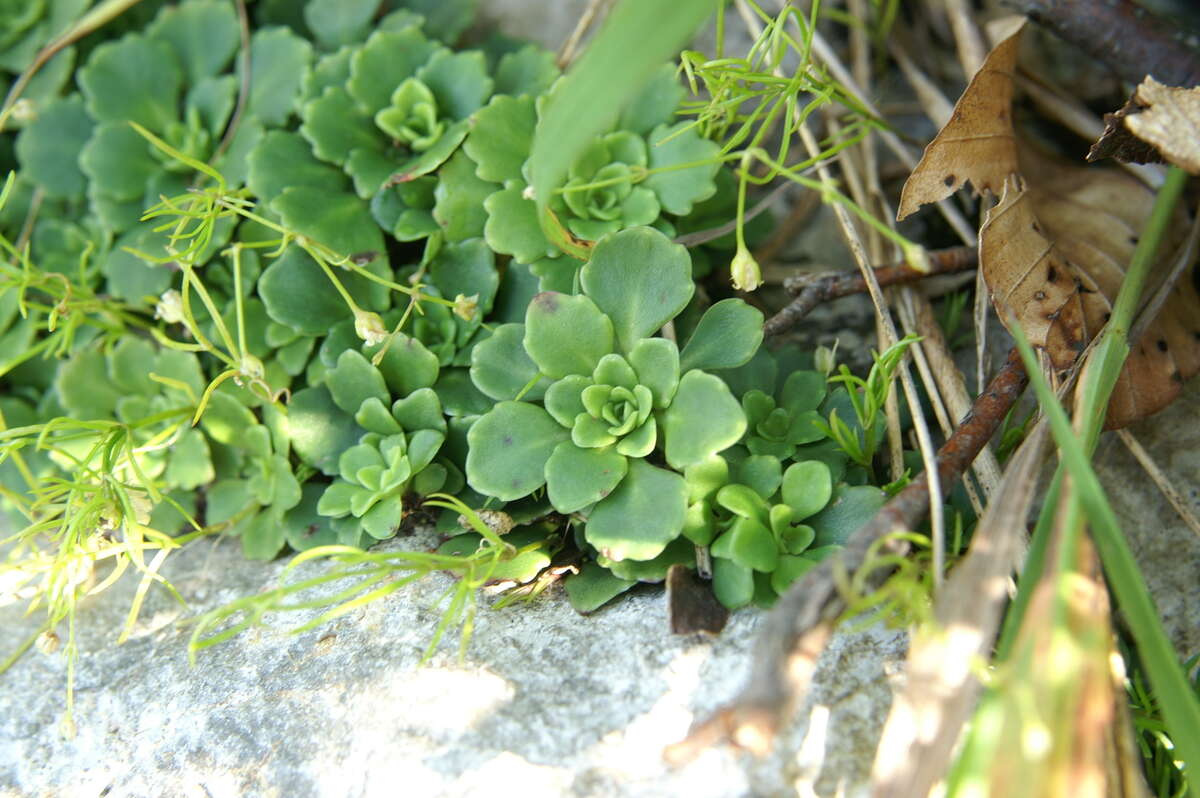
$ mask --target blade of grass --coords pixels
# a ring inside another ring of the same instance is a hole
[[[1083,421],[1078,436],[1061,404],[1038,369],[1034,352],[1016,324],[1011,327],[1030,375],[1030,379],[1059,447],[1063,466],[1071,476],[1072,500],[1085,513],[1110,586],[1127,620],[1153,688],[1162,703],[1163,713],[1180,757],[1194,773],[1200,769],[1200,707],[1161,624],[1155,605],[1114,513],[1089,460],[1101,430],[1108,401],[1129,349],[1126,337],[1153,257],[1188,175],[1177,169],[1172,169],[1157,199],[1113,309],[1113,314],[1085,368],[1078,390],[1080,394],[1076,417]],[[1022,585],[1032,583],[1027,574]]]
[[[536,129],[531,157],[532,181],[540,221],[547,235],[557,242],[563,237],[550,217],[547,204],[555,187],[563,182],[569,168],[589,141],[610,125],[621,107],[638,91],[652,72],[675,53],[718,6],[714,0],[622,0],[610,13],[604,25],[575,65],[550,96]]]

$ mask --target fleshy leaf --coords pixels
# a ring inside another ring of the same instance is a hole
[[[737,442],[745,432],[746,422],[741,406],[733,397],[725,383],[715,376],[694,369],[683,376],[671,405],[663,414],[662,419],[666,458],[672,467],[679,469],[697,463]]]
[[[493,81],[489,76],[483,53],[479,51],[468,51],[453,53],[448,50],[438,50],[417,72],[417,76],[435,95],[440,116],[455,120],[463,120],[482,107],[492,93]]]
[[[580,448],[570,441],[564,441],[555,448],[545,466],[548,494],[553,507],[561,513],[576,512],[608,496],[624,477],[628,469],[628,460],[611,448]]]
[[[544,292],[535,296],[527,311],[524,340],[525,349],[543,374],[553,378],[560,378],[571,374],[586,375],[591,373],[600,359],[612,351],[613,335],[612,323],[587,296],[572,296],[550,292]]]
[[[667,407],[674,396],[678,385],[680,370],[680,354],[674,342],[663,338],[645,338],[638,341],[628,355],[628,361],[635,371],[639,383],[646,386],[652,393],[655,407],[661,409]]]
[[[716,303],[706,310],[680,354],[680,369],[684,372],[694,369],[711,369],[734,368],[747,362],[759,348],[763,339],[763,313],[740,299],[730,298]]]
[[[674,244],[657,230],[642,227],[625,230],[606,237],[596,244],[580,275],[583,290],[613,322],[620,351],[629,352],[639,339],[648,337],[683,310],[694,293],[690,259],[684,247]]]
[[[248,186],[261,201],[270,202],[290,186],[303,186],[319,190],[327,194],[344,192],[347,187],[345,175],[335,168],[318,160],[313,156],[308,143],[299,134],[278,130],[273,130],[266,133],[248,156]]]
[[[89,112],[98,122],[116,122],[135,121],[153,132],[161,133],[177,116],[177,102],[181,89],[183,76],[174,56],[167,44],[135,34],[130,34],[115,42],[107,42],[97,46],[77,76]]]
[[[843,546],[850,536],[870,520],[886,501],[886,494],[879,489],[871,486],[843,486],[835,492],[832,502],[825,509],[808,519],[808,523],[815,530],[816,536],[813,546],[818,547],[835,544]]]
[[[785,503],[792,508],[794,520],[802,520],[815,514],[827,505],[832,494],[832,481],[829,466],[822,462],[811,460],[792,464],[783,475],[782,496]]]
[[[404,6],[424,18],[423,28],[431,35],[442,41],[453,43],[474,23],[478,0],[405,0]]]
[[[729,530],[712,544],[712,553],[715,558],[727,558],[745,567],[762,572],[771,572],[778,563],[779,553],[777,544],[770,530],[758,521],[745,518],[737,518]]]
[[[227,65],[237,49],[240,39],[239,28],[236,13],[230,4],[216,0],[190,0],[181,4],[164,8],[146,30],[149,37],[169,44],[183,66],[187,83],[193,85],[203,79],[217,74]]]
[[[765,499],[772,497],[779,488],[782,481],[782,467],[778,457],[766,455],[751,455],[737,464],[737,482],[741,484],[752,488]]]
[[[308,0],[304,8],[304,20],[318,42],[326,49],[335,49],[342,45],[361,41],[370,30],[372,21],[380,4],[380,0]]]
[[[682,216],[691,212],[694,204],[709,198],[716,192],[715,176],[720,165],[719,158],[720,148],[715,142],[702,138],[689,122],[681,122],[671,127],[661,126],[650,133],[650,174],[644,185],[654,191],[664,211]],[[686,168],[672,168],[686,163],[699,164]]]
[[[464,151],[477,165],[476,175],[481,179],[493,183],[506,184],[510,181],[523,181],[522,167],[529,155],[536,123],[534,100],[530,96],[516,97],[497,95],[473,116],[472,131],[463,144]]]
[[[485,199],[498,188],[495,184],[482,180],[477,176],[475,163],[462,150],[454,154],[441,168],[434,193],[435,201],[433,217],[444,233],[447,240],[453,242],[483,235],[487,214],[483,204]]]
[[[713,558],[713,591],[720,603],[729,609],[737,609],[747,605],[754,599],[754,579],[752,570],[729,559],[721,558]]]
[[[323,387],[302,389],[293,395],[288,405],[288,434],[293,448],[300,459],[328,475],[337,475],[337,459],[344,450],[355,444],[364,431],[355,423],[353,418],[340,410],[334,403],[329,391]]]
[[[433,430],[445,433],[446,424],[438,394],[432,387],[422,387],[392,404],[391,414],[409,433],[420,430]]]
[[[579,375],[570,375],[553,383],[546,391],[544,401],[545,409],[561,424],[567,428],[571,428],[577,416],[581,413],[586,413],[581,397],[583,390],[592,384],[592,379]]]
[[[354,150],[359,149],[380,151],[384,149],[384,140],[377,130],[371,117],[361,110],[344,88],[337,86],[326,88],[320,97],[306,103],[302,110],[303,122],[299,131],[312,145],[314,153],[322,160],[340,165],[344,164]]]
[[[445,298],[453,298],[460,294],[467,296],[477,296],[479,319],[490,313],[499,285],[499,276],[495,267],[495,256],[482,240],[445,243],[428,267],[431,280]]]
[[[377,540],[382,540],[392,537],[401,523],[403,512],[402,496],[394,495],[387,497],[380,501],[362,516],[362,527],[370,535]]]
[[[500,59],[495,72],[495,94],[516,97],[523,95],[537,96],[543,94],[560,74],[555,58],[554,53],[536,45],[528,45],[517,51],[507,53]]]
[[[377,397],[370,397],[363,401],[354,416],[357,423],[370,432],[385,435],[395,434],[403,431],[383,401]]]
[[[379,261],[386,263],[385,247],[382,235],[370,214],[369,207],[364,201],[350,193],[334,193],[304,186],[290,186],[271,202],[271,208],[279,214],[285,226],[322,244],[340,255],[346,256],[369,252],[376,253]]]
[[[505,401],[498,404],[474,424],[468,433],[469,450],[466,462],[467,482],[475,491],[507,501],[522,498],[546,483],[545,464],[560,442],[567,438],[568,432],[541,408],[528,403]]]
[[[324,486],[319,485],[314,482],[308,482],[302,486],[302,497],[299,503],[284,514],[282,525],[287,543],[295,550],[302,551],[322,545],[330,545],[337,542],[336,533],[329,527],[328,519],[318,513],[317,506],[323,495],[322,490]],[[339,515],[343,516],[348,515],[348,507]]]
[[[336,367],[330,372],[327,383],[334,402],[345,412],[352,415],[357,413],[363,402],[372,397],[384,403],[390,398],[382,375],[363,355],[354,350],[346,350],[340,355]]]
[[[419,29],[410,27],[397,31],[376,31],[354,55],[351,62],[351,78],[346,88],[369,117],[390,105],[392,95],[396,88],[419,69],[440,46],[424,37]]]
[[[525,329],[523,324],[505,324],[495,328],[491,336],[476,344],[472,351],[470,374],[475,385],[486,395],[497,400],[514,399],[539,375],[539,369],[526,352],[523,343]],[[542,397],[551,382],[546,378],[542,378],[522,397],[532,401]]]
[[[391,393],[396,396],[405,397],[421,389],[429,388],[435,384],[439,373],[439,360],[421,341],[403,334],[396,334],[378,367]]]
[[[780,557],[779,563],[771,575],[771,587],[777,594],[782,595],[790,585],[814,567],[816,562],[805,557],[786,555]]]
[[[148,142],[126,123],[118,122],[99,125],[79,155],[79,166],[92,182],[91,189],[120,200],[136,200],[140,203],[146,192],[147,183],[161,168],[150,152]]]
[[[827,390],[827,382],[824,375],[816,371],[797,371],[788,376],[780,392],[779,406],[784,407],[794,414],[817,409],[826,396]]]
[[[627,475],[607,498],[596,504],[588,519],[584,532],[586,540],[605,556],[615,560],[649,560],[659,555],[669,543],[680,535],[687,511],[686,486],[680,475],[635,459],[630,461]]]
[[[82,98],[76,93],[68,97],[53,101],[41,109],[36,119],[22,130],[16,141],[16,152],[22,168],[22,174],[34,182],[51,198],[66,198],[82,195],[85,188],[85,178],[79,166],[79,153],[92,135],[93,123],[85,110]]]
[[[247,112],[269,126],[282,126],[295,110],[300,90],[308,75],[312,56],[312,48],[308,41],[298,36],[285,27],[258,29],[251,40],[251,84],[246,106]]]
[[[684,89],[677,75],[675,65],[667,63],[661,66],[649,77],[639,91],[622,110],[617,125],[618,129],[631,131],[641,136],[648,134],[657,126],[668,123],[674,118],[674,112],[684,97]]]
[[[519,186],[491,193],[484,201],[484,207],[489,214],[483,231],[488,244],[496,252],[512,255],[520,262],[528,263],[559,254],[558,250],[549,242],[538,223],[536,215],[536,207],[533,201],[523,196],[523,188]]]
[[[589,562],[584,564],[578,573],[570,576],[565,580],[564,587],[572,607],[581,614],[587,614],[593,612],[614,598],[637,584],[635,580],[625,580],[615,576],[607,569],[593,562]]]
[[[259,294],[271,319],[306,335],[326,335],[331,327],[352,317],[351,312],[319,266],[308,254],[296,246],[292,246],[265,269],[258,282]],[[373,309],[380,309],[380,287],[386,299],[387,289],[356,275],[343,273],[338,275],[344,286],[360,305]],[[372,263],[367,268],[378,272]]]

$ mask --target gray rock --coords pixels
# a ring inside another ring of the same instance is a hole
[[[891,694],[885,675],[903,655],[904,634],[875,628],[838,637],[823,661],[812,697],[774,756],[757,763],[718,749],[675,771],[662,764],[661,748],[683,736],[692,720],[727,701],[741,685],[759,612],[737,612],[725,634],[714,640],[672,637],[666,630],[663,592],[647,587],[585,619],[573,612],[560,592],[502,610],[480,609],[470,647],[460,663],[449,639],[424,666],[419,662],[440,615],[435,603],[452,581],[441,573],[407,586],[389,597],[300,636],[282,634],[283,625],[252,631],[200,654],[195,668],[187,664],[188,618],[213,606],[275,586],[283,564],[247,563],[233,541],[201,542],[170,557],[163,571],[192,603],[186,611],[157,590],[129,642],[114,644],[133,586],[130,579],[90,602],[80,617],[80,655],[76,672],[75,739],[60,737],[66,675],[64,655],[29,652],[5,677],[0,699],[0,788],[0,795],[166,795],[413,796],[529,795],[608,796],[783,796],[796,794],[796,784],[816,782],[822,794],[860,792]],[[3,609],[0,643],[6,651],[37,625],[14,605]],[[433,539],[420,536],[389,545],[428,546]]]

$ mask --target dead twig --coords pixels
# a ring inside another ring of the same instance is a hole
[[[840,576],[860,571],[872,550],[880,548],[879,556],[906,556],[909,547],[907,541],[890,534],[915,528],[928,509],[928,473],[923,473],[885,505],[877,515],[849,539],[844,549],[827,559],[792,585],[767,617],[760,633],[749,682],[733,703],[693,727],[686,739],[667,748],[663,755],[673,764],[686,762],[714,743],[728,742],[760,755],[768,751],[776,734],[806,692],[818,657],[848,603],[839,589]],[[976,400],[971,412],[937,454],[937,477],[946,485],[959,478],[994,433],[1028,381],[1018,353],[1015,348],[987,388]],[[888,577],[888,569],[876,568],[863,589],[873,590]]]
[[[1156,16],[1130,0],[1007,0],[1009,4],[1112,69],[1123,80],[1138,85],[1148,73],[1167,85],[1190,87],[1200,83],[1200,53],[1187,44],[1187,31]]]
[[[859,270],[841,272],[798,275],[784,280],[783,288],[797,297],[764,323],[764,333],[768,336],[777,335],[789,329],[810,313],[815,307],[824,302],[853,294],[866,293],[868,289],[866,279]],[[975,268],[977,264],[977,253],[974,247],[955,247],[927,252],[931,269],[923,272],[905,263],[873,269],[875,277],[881,287],[913,282],[933,276],[955,273]]]

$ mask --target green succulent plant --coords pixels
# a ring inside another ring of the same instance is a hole
[[[560,224],[573,236],[589,243],[619,229],[660,223],[664,214],[683,215],[715,192],[714,176],[719,166],[717,145],[703,139],[685,123],[671,124],[673,112],[683,94],[672,69],[664,68],[621,116],[613,130],[592,142],[576,161],[548,205]],[[482,231],[492,249],[529,264],[559,256],[562,248],[548,238],[538,222],[535,202],[530,195],[529,157],[540,106],[533,97],[498,96],[477,112],[463,150],[476,165],[474,177],[493,186],[483,203],[488,216]],[[459,173],[443,176],[451,193],[457,181],[468,182],[469,176]],[[554,102],[552,90],[541,102]]]
[[[735,299],[710,309],[713,318],[740,317],[744,325],[701,324],[681,353],[674,341],[651,336],[685,307],[693,293],[687,252],[651,228],[633,228],[601,239],[581,272],[582,294],[539,293],[527,310],[525,323],[503,325],[473,349],[472,377],[479,390],[500,402],[475,422],[468,433],[467,480],[476,491],[506,501],[522,498],[545,485],[550,502],[558,512],[585,514],[584,538],[610,559],[654,559],[683,529],[687,498],[680,470],[732,445],[744,434],[745,417],[723,381],[700,369],[705,366],[735,366],[751,356],[761,341],[761,314]],[[660,451],[670,469],[649,463],[647,457]],[[719,330],[731,334],[723,343],[707,340]]]

